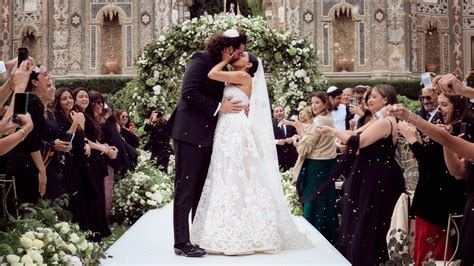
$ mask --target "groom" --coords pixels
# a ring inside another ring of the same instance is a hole
[[[229,98],[222,100],[224,83],[208,79],[208,72],[221,61],[221,54],[224,48],[229,48],[235,52],[236,58],[244,51],[247,37],[244,31],[238,31],[233,28],[224,32],[214,34],[207,44],[206,50],[194,53],[188,63],[184,74],[180,97],[177,105],[166,127],[175,144],[175,156],[176,164],[174,186],[174,204],[173,217],[175,242],[174,246],[175,254],[192,257],[200,257],[206,254],[204,250],[190,243],[189,230],[189,214],[192,209],[192,219],[194,217],[200,198],[207,174],[212,152],[212,146],[218,113],[240,112],[243,107],[240,101]]]

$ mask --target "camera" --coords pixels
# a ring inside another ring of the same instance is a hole
[[[152,112],[155,113],[156,113],[156,117],[159,118],[163,117],[164,115],[164,114],[163,110],[159,109],[157,109]]]

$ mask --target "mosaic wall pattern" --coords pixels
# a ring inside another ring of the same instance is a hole
[[[374,0],[372,8],[373,12],[372,32],[371,31],[373,40],[372,45],[373,65],[374,69],[385,69],[387,66],[387,62],[386,58],[387,52],[387,47],[386,43],[387,37],[387,33],[386,29],[387,27],[387,23],[385,5],[385,0]]]
[[[300,33],[301,28],[300,21],[300,6],[298,2],[290,0],[286,0],[286,31],[299,35]]]
[[[11,38],[10,31],[10,24],[11,18],[9,6],[10,6],[10,1],[12,0],[4,0],[2,1],[1,12],[1,24],[0,31],[1,29],[0,42],[0,54],[1,60],[5,61],[9,59],[10,57],[8,53],[9,53],[10,48],[9,43],[9,39]]]
[[[83,29],[84,27],[82,19],[84,16],[83,12],[84,8],[84,3],[80,0],[72,0],[69,5],[71,17],[70,16],[69,37],[69,41],[68,45],[69,49],[69,71],[74,72],[80,73],[83,68],[83,44]]]
[[[405,12],[404,7],[404,2],[397,0],[387,0],[387,16],[388,38],[388,54],[389,56],[388,60],[389,70],[396,71],[404,71],[405,67],[406,57],[405,58],[406,50],[406,46],[405,42],[406,38]]]
[[[321,3],[321,7],[322,15],[325,16],[329,16],[330,9],[335,5],[343,2],[343,0],[322,0]]]
[[[449,3],[448,5],[448,0],[440,0],[436,3],[428,3],[421,0],[418,0],[417,3],[416,9],[418,13],[430,14],[443,15],[447,15],[448,13],[448,9]]]
[[[68,25],[69,21],[68,2],[59,0],[53,0],[53,32],[52,45],[54,55],[53,60],[53,67],[54,71],[51,71],[55,74],[63,74],[67,73],[68,60],[68,56],[69,32]]]
[[[312,41],[313,45],[315,45],[316,27],[315,18],[314,13],[315,15],[315,0],[304,0],[302,3],[301,14],[302,12],[301,34],[303,36],[308,37],[308,39]]]
[[[139,38],[139,44],[141,49],[145,44],[146,44],[152,41],[154,37],[153,32],[153,25],[154,16],[153,18],[154,10],[154,6],[152,1],[148,0],[141,0],[139,4],[140,10],[140,16],[139,33],[140,31]]]
[[[462,49],[462,31],[461,8],[461,0],[452,0],[452,18],[453,34],[452,32],[453,40],[452,42],[454,47],[453,52],[453,71],[457,73],[462,76],[462,67],[463,61],[462,54],[463,56]]]
[[[155,36],[156,36],[160,35],[163,29],[163,28],[168,27],[171,25],[170,21],[171,15],[171,9],[170,2],[165,0],[156,0],[154,1],[155,5]]]

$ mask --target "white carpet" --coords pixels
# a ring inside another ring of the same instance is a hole
[[[295,220],[300,230],[308,235],[315,245],[315,248],[304,250],[285,250],[277,254],[258,254],[243,256],[232,256],[210,255],[200,258],[190,258],[174,255],[173,245],[172,204],[169,204],[163,208],[150,211],[143,216],[119,239],[108,249],[107,254],[113,257],[101,260],[101,264],[106,265],[141,265],[145,264],[162,265],[258,265],[266,264],[277,265],[351,265],[323,236],[302,217],[295,217]]]

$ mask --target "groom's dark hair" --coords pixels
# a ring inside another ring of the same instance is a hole
[[[220,32],[213,34],[206,44],[206,50],[215,55],[220,57],[221,53],[224,49],[224,48],[232,46],[236,49],[240,47],[241,44],[246,44],[247,40],[247,36],[245,30],[244,30],[240,28],[236,30],[239,32],[239,36],[235,37],[227,37],[223,35],[223,32]]]

